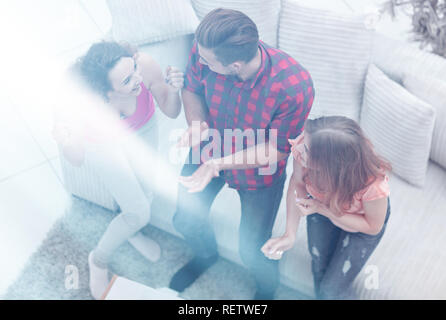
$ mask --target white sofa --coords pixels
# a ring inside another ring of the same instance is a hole
[[[446,299],[446,276],[444,272],[446,265],[446,184],[446,169],[429,160],[425,183],[422,188],[413,186],[394,174],[390,177],[392,211],[385,235],[354,283],[354,288],[360,299]],[[446,61],[427,53],[385,37],[377,33],[373,38],[374,42],[370,62],[375,64],[395,81],[400,82],[404,72],[411,68],[415,70],[424,69],[446,82]],[[235,190],[224,188],[212,206],[211,218],[215,231],[221,255],[231,260],[241,264],[238,252],[238,224],[240,217],[240,202]],[[311,259],[307,247],[306,225],[304,219],[299,228],[295,247],[285,254],[280,263],[281,282],[306,294],[313,297],[313,283],[310,264]],[[103,187],[92,176],[89,168],[74,168],[60,156],[67,189],[74,194],[112,210],[119,210],[116,203]],[[170,64],[184,69],[193,37],[192,33],[164,41],[140,46],[140,50],[149,53],[164,67]],[[155,226],[179,236],[172,226],[172,217],[174,213],[177,182],[173,180],[160,180],[171,191],[157,197],[153,204],[153,214],[151,223]],[[172,144],[168,134],[169,130],[187,127],[183,113],[178,119],[171,120],[160,115],[160,153],[167,163]],[[285,202],[283,199],[273,230],[273,235],[280,235],[284,230],[286,221]],[[280,33],[284,26],[279,25],[287,20],[282,17],[286,13],[280,12],[278,27],[279,49],[281,46]],[[178,174],[183,164],[179,162],[175,164],[168,164],[174,173]],[[287,168],[288,180],[292,170],[290,160]],[[315,83],[317,101],[318,83]],[[357,106],[359,115],[361,107],[360,102]],[[431,65],[426,61],[436,61]],[[298,54],[295,60],[300,61]]]

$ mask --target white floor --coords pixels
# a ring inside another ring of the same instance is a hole
[[[70,198],[64,190],[58,159],[57,147],[51,136],[52,116],[51,105],[43,94],[56,85],[52,81],[49,61],[66,66],[85,51],[89,45],[104,36],[111,26],[111,19],[107,11],[105,0],[7,0],[0,4],[2,15],[0,26],[2,43],[9,46],[2,46],[0,92],[0,195],[0,275],[0,296],[4,293],[8,286],[16,279],[28,258],[39,245],[52,225],[63,213],[70,204]],[[384,0],[295,0],[307,5],[326,8],[340,12],[355,13],[368,12]],[[396,37],[405,37],[404,31],[408,29],[408,20],[403,17],[394,23],[386,16],[378,25],[378,29]]]

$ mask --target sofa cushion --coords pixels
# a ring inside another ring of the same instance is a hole
[[[164,72],[169,65],[174,66],[185,72],[188,59],[190,51],[192,47],[194,35],[192,34],[187,34],[167,40],[159,42],[144,45],[139,47],[138,50],[145,53],[149,54],[161,67]]]
[[[237,10],[242,12],[249,16],[256,24],[258,28],[260,39],[273,47],[277,47],[277,35],[280,6],[280,0],[246,0],[242,1],[232,0],[216,0],[212,1],[206,0],[192,0],[192,4],[200,21],[207,13],[216,8],[225,8]]]
[[[400,85],[389,78],[373,64],[371,64],[366,79],[364,98],[360,122],[363,129],[374,145],[378,153],[391,162],[393,168],[393,172],[414,185],[420,186],[424,184],[430,149],[435,118],[435,111],[433,107],[413,95]]]
[[[373,35],[374,31],[367,29],[365,15],[351,15],[304,7],[291,0],[283,0],[279,26],[279,48],[292,56],[311,73],[315,86],[316,95],[310,116],[315,117],[326,115],[343,115],[358,120],[362,99],[364,81],[371,55]]]
[[[117,41],[127,41],[136,45],[140,45],[169,39],[186,34],[194,33],[199,22],[191,5],[189,0],[153,0],[149,1],[141,0],[132,0],[129,6],[129,1],[121,0],[107,0],[112,18],[112,36]]]
[[[431,150],[430,154],[430,158],[445,168],[446,168],[446,81],[438,80],[426,75],[415,74],[406,74],[403,78],[403,84],[410,92],[431,105],[436,109],[436,118],[433,133]]]
[[[393,80],[401,84],[405,73],[416,74],[427,74],[441,80],[446,81],[446,59],[442,57],[420,49],[417,43],[407,43],[390,38],[377,32],[374,37],[374,44],[372,52],[372,62]]]

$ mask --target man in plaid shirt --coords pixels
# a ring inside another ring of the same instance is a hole
[[[286,176],[285,169],[290,149],[289,139],[297,137],[303,130],[303,125],[309,114],[314,98],[313,84],[309,73],[291,57],[282,51],[271,47],[259,40],[257,28],[253,21],[242,12],[226,9],[216,9],[209,13],[198,26],[186,73],[184,89],[182,95],[186,118],[190,126],[179,142],[179,146],[193,147],[181,173],[176,214],[173,221],[175,228],[182,234],[195,253],[195,257],[175,274],[170,283],[171,288],[181,292],[191,284],[208,268],[216,262],[218,255],[215,236],[208,220],[209,211],[214,199],[226,183],[239,193],[242,209],[239,246],[241,258],[255,277],[257,288],[255,299],[272,299],[279,282],[278,261],[267,259],[259,249],[269,239],[282,196]],[[234,137],[225,136],[228,129],[244,132],[251,130],[251,139],[243,139],[242,145],[238,146]],[[213,143],[212,153],[201,155],[208,143]],[[206,132],[214,132],[212,142],[206,142]],[[215,139],[215,133],[219,133],[222,139]],[[265,173],[265,167],[276,169]],[[260,136],[261,130],[265,131],[264,140]],[[194,152],[198,152],[199,156],[194,158]]]

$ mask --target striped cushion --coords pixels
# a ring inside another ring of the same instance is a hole
[[[362,98],[364,81],[370,59],[373,36],[373,31],[366,28],[364,15],[347,15],[316,9],[303,7],[290,0],[283,0],[279,29],[279,48],[291,55],[311,73],[315,85],[316,97],[312,108],[311,117],[326,115],[343,115],[358,120]]]
[[[192,4],[199,19],[202,20],[204,16],[212,10],[218,8],[224,8],[237,10],[243,12],[248,16],[256,23],[259,33],[260,39],[273,47],[277,47],[277,35],[280,6],[280,0],[246,0],[242,1],[236,0],[216,0],[212,1],[206,0],[192,0]]]
[[[191,5],[189,0],[134,0],[130,1],[126,0],[106,0],[112,17],[112,35],[115,41],[126,41],[136,45],[141,45],[171,39],[175,37],[187,34],[194,33],[199,22]]]
[[[174,66],[185,72],[189,54],[193,43],[194,34],[189,34],[185,35],[161,42],[153,43],[139,47],[139,52],[143,52],[149,54],[160,66],[162,70],[166,70],[167,66]]]
[[[446,59],[431,53],[424,50],[420,50],[417,43],[406,43],[392,39],[376,32],[375,36],[372,57],[372,61],[378,68],[382,70],[393,80],[402,83],[402,79],[406,73],[413,74],[419,74],[423,73],[441,80],[446,81]]]
[[[431,152],[430,153],[430,158],[442,166],[446,168],[446,81],[435,79],[426,75],[424,76],[419,74],[413,75],[406,74],[403,79],[403,84],[410,92],[431,105],[436,109],[436,118],[433,132]]]
[[[377,152],[389,160],[393,167],[393,172],[412,184],[418,186],[423,186],[428,162],[435,118],[435,111],[433,107],[413,95],[401,86],[389,78],[373,64],[371,64],[366,79],[364,98],[361,116],[361,125],[365,133],[376,147]]]

